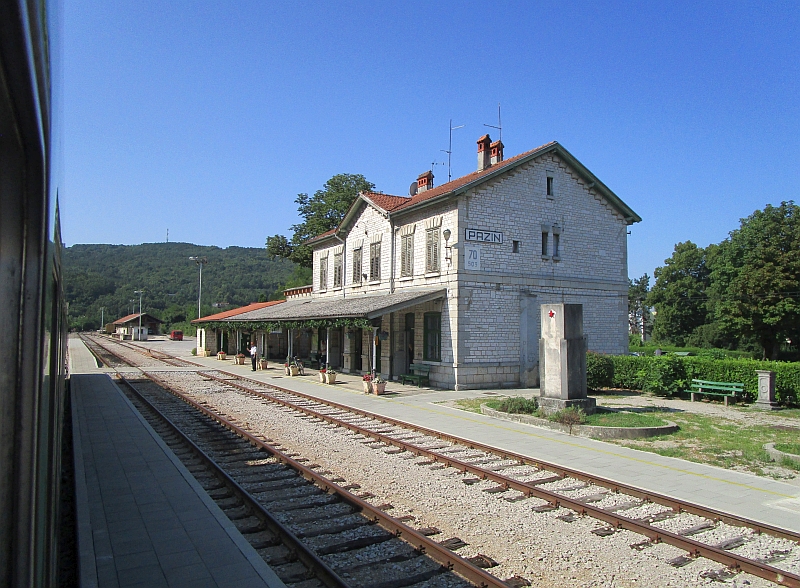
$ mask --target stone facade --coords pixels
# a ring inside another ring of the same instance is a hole
[[[431,384],[455,389],[538,385],[539,306],[544,303],[582,304],[588,349],[614,355],[628,352],[627,289],[627,226],[641,219],[558,144],[551,144],[510,161],[490,167],[462,190],[445,188],[465,184],[462,178],[439,188],[440,198],[429,201],[371,194],[362,195],[335,234],[314,239],[314,298],[351,297],[403,289],[447,288],[445,298],[385,315],[378,330],[388,338],[381,342],[381,374],[395,378],[407,370],[409,345],[406,339],[406,314],[414,313],[414,362],[431,364]],[[424,359],[426,313],[441,312],[441,360]],[[380,242],[380,279],[370,280],[370,246]],[[366,329],[361,333],[362,371],[366,371],[372,333]],[[353,339],[343,339],[344,369],[351,369]],[[342,254],[342,285],[334,287],[334,258]],[[362,250],[361,272],[353,268],[354,252]],[[327,283],[320,281],[322,260],[327,259]],[[431,252],[438,256],[436,263],[427,262]],[[410,250],[414,261],[408,264]]]

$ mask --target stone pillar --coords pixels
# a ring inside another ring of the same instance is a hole
[[[541,338],[539,344],[540,394],[539,403],[544,412],[554,412],[572,406],[581,408],[589,414],[595,412],[596,400],[587,396],[586,356],[587,342],[583,332],[582,304],[541,304]]]
[[[756,370],[758,377],[758,398],[753,406],[758,409],[765,410],[781,410],[775,399],[775,372],[767,370]]]

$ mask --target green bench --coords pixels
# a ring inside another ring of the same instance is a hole
[[[735,403],[737,396],[742,396],[744,385],[741,383],[733,383],[706,381],[693,378],[691,386],[691,401],[694,402],[696,394],[711,396],[720,396],[724,397],[724,403],[727,407],[729,398],[732,398]]]
[[[431,367],[430,365],[422,364],[417,364],[411,363],[410,370],[414,373],[410,374],[399,375],[401,384],[405,384],[408,382],[416,383],[419,388],[423,384],[429,384],[429,375]]]

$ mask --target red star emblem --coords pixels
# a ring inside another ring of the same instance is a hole
[[[555,314],[554,311],[550,310],[549,313],[549,317],[552,318],[556,315]]]

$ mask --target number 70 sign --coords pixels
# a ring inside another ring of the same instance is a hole
[[[481,248],[479,245],[465,244],[465,269],[470,270],[477,271],[481,270]]]

